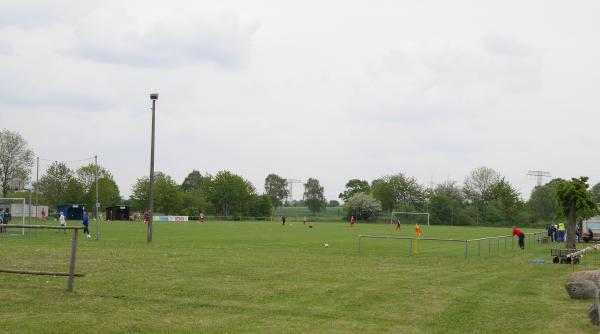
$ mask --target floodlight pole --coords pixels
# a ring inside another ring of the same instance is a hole
[[[96,201],[95,206],[96,226],[96,240],[99,240],[99,226],[100,222],[99,217],[99,205],[100,207],[99,199],[98,178],[98,172],[99,174],[97,159],[97,155],[94,156],[95,160],[95,183]]]
[[[152,101],[152,119],[151,142],[151,151],[150,168],[149,191],[149,217],[147,235],[147,241],[148,243],[152,242],[152,234],[153,212],[153,203],[154,181],[154,153],[155,131],[155,103],[158,98],[158,93],[149,94]]]
[[[35,207],[35,218],[37,222],[38,214],[39,201],[38,194],[39,174],[39,157],[37,157],[36,161],[36,174],[35,193],[35,202],[36,200]]]

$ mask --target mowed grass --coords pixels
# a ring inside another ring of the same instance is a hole
[[[152,244],[146,244],[146,226],[141,223],[118,222],[102,223],[100,241],[80,239],[77,268],[87,276],[75,279],[75,293],[66,292],[67,277],[17,275],[0,273],[0,333],[369,333],[595,333],[585,314],[592,301],[570,300],[563,286],[573,270],[593,269],[595,256],[588,257],[585,264],[576,266],[551,264],[548,245],[529,247],[523,252],[503,243],[482,243],[481,257],[472,245],[466,260],[464,244],[420,241],[418,254],[410,258],[408,241],[363,239],[358,255],[358,234],[401,236],[414,236],[413,225],[397,231],[390,225],[358,225],[353,228],[341,223],[313,223],[313,229],[296,222],[283,226],[277,222],[210,222],[203,223],[158,223]],[[0,236],[1,268],[68,271],[70,234],[36,230],[31,237]],[[422,236],[462,239],[511,234],[509,228],[425,227]],[[532,264],[535,258],[545,258],[546,265]]]

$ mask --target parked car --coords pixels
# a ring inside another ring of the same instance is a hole
[[[600,216],[596,216],[586,220],[584,220],[581,225],[581,232],[582,238],[584,242],[600,241]]]

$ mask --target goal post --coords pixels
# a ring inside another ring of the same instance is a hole
[[[6,211],[7,208],[10,215],[10,219],[9,224],[20,224],[23,226],[25,225],[25,217],[29,215],[29,208],[26,204],[25,198],[0,198],[0,210]],[[24,236],[25,234],[25,230],[26,229],[22,228],[21,234]]]
[[[394,211],[391,213],[390,224],[394,224],[400,222],[401,222],[400,217],[404,215],[407,216],[426,216],[427,226],[430,226],[430,214],[427,212],[408,212],[398,211]]]

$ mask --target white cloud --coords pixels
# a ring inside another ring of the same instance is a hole
[[[131,13],[112,10],[98,10],[81,20],[76,27],[73,53],[82,57],[102,62],[152,67],[167,67],[204,62],[209,62],[225,67],[238,67],[244,63],[251,45],[251,40],[258,27],[258,23],[242,23],[240,18],[231,12],[205,13],[201,15],[192,15],[180,12],[166,15],[155,21],[148,22]]]
[[[12,46],[9,42],[4,40],[0,40],[0,56],[5,55],[11,55],[13,54],[13,50]]]
[[[448,44],[424,45],[412,45],[390,52],[377,64],[368,67],[369,80],[362,81],[356,90],[355,99],[351,104],[358,118],[369,118],[377,121],[390,122],[415,123],[448,122],[450,118],[461,121],[466,117],[472,117],[486,113],[490,105],[495,105],[507,94],[529,93],[540,89],[541,77],[541,55],[509,39],[502,38],[495,35],[484,35],[482,45],[477,44],[466,47]]]

